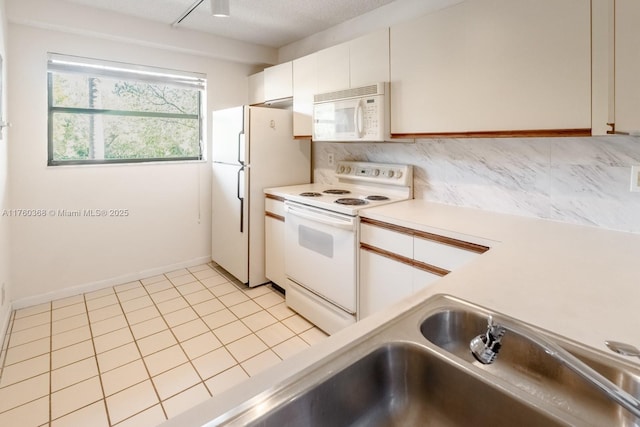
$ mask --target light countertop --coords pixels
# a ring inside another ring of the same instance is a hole
[[[411,200],[360,210],[360,216],[490,246],[490,250],[414,295],[339,332],[309,349],[248,380],[218,397],[210,399],[193,409],[166,422],[165,426],[200,426],[264,391],[272,390],[314,363],[321,363],[323,359],[396,316],[436,294],[449,294],[582,343],[615,357],[640,365],[640,360],[616,355],[605,347],[604,340],[612,340],[626,342],[640,347],[640,316],[637,311],[640,300],[640,234],[635,234],[457,207],[417,200]]]
[[[606,339],[626,342],[640,346],[640,316],[637,311],[640,300],[640,234],[626,233],[597,228],[495,213],[416,200],[361,210],[361,216],[483,244],[488,240],[494,241],[489,251],[439,280],[423,292],[425,297],[437,293],[447,293],[483,306],[598,349],[611,353],[604,344]]]

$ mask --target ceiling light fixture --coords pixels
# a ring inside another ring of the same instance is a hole
[[[211,14],[217,17],[230,17],[230,11],[229,0],[210,0]],[[175,27],[188,17],[196,8],[206,0],[195,0],[195,2],[177,19],[171,24],[174,28]]]
[[[210,0],[211,10],[211,14],[216,17],[230,17],[230,11],[229,0]]]

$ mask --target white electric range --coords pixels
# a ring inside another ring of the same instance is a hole
[[[312,183],[278,188],[278,193],[287,200],[351,216],[356,216],[359,209],[376,206],[406,200],[413,198],[413,170],[411,165],[386,164],[363,162],[350,162],[344,161],[337,164],[335,171],[335,176],[338,182],[334,184]]]
[[[338,161],[335,171],[336,184],[307,184],[278,188],[276,193],[285,199],[285,273],[287,277],[286,304],[329,334],[357,321],[357,259],[359,236],[359,223],[358,210],[413,198],[413,170],[411,165],[404,165]]]

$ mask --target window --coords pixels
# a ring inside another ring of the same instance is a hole
[[[201,74],[146,67],[54,54],[48,54],[48,165],[143,162],[202,159],[202,104],[206,83],[205,76]]]

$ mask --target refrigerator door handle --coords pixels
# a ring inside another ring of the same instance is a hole
[[[243,193],[241,196],[241,179],[240,177],[241,173],[244,173],[244,169],[245,167],[243,163],[237,173],[237,197],[240,202],[240,233],[243,233],[244,213],[244,197]]]
[[[242,158],[242,153],[241,149],[244,144],[244,131],[240,131],[238,134],[237,153],[237,159],[238,163],[242,166],[246,165],[245,164],[244,160]]]

